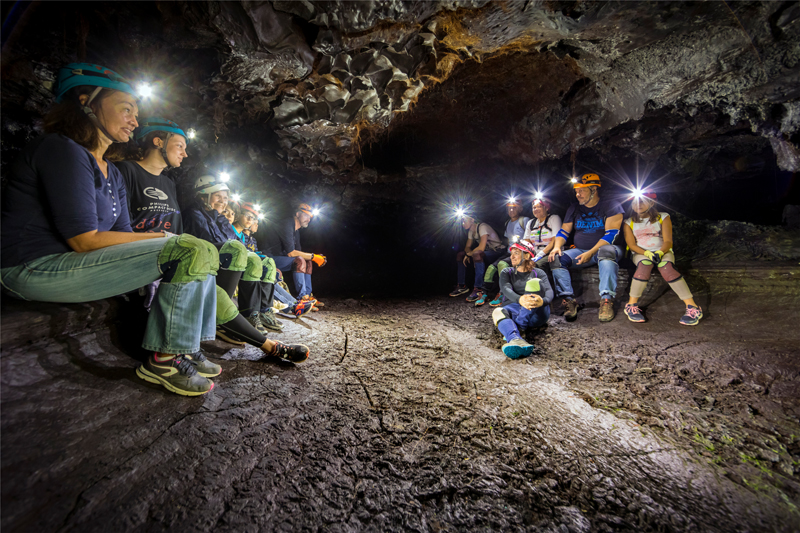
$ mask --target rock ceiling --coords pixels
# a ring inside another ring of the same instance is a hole
[[[781,169],[796,171],[800,166],[800,3],[764,2],[436,1],[394,2],[353,1],[187,2],[125,3],[39,4],[21,17],[3,52],[3,112],[16,104],[35,114],[49,105],[45,86],[60,63],[82,58],[112,64],[128,74],[159,73],[171,93],[170,111],[180,123],[196,123],[218,141],[247,135],[295,171],[346,183],[369,167],[429,165],[458,160],[496,159],[506,164],[529,165],[568,157],[586,148],[600,155],[623,153],[685,172],[721,151],[773,152]],[[13,110],[4,121],[4,135],[14,131],[15,116]]]

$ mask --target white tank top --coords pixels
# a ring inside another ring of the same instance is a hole
[[[669,216],[666,212],[660,212],[660,221],[656,221],[655,223],[651,223],[648,218],[638,223],[629,218],[623,222],[631,228],[638,246],[646,250],[653,251],[659,250],[663,245],[664,242],[661,222]]]

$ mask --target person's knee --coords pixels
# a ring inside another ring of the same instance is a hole
[[[612,245],[603,245],[599,250],[597,254],[598,256],[598,262],[605,260],[616,261],[617,257],[616,248]]]
[[[484,252],[480,251],[477,251],[473,253],[472,257],[475,263],[476,262],[483,262],[485,256]]]
[[[208,242],[188,234],[169,238],[159,254],[158,260],[163,274],[162,281],[166,283],[177,282],[204,281],[209,274],[216,275],[219,268],[219,255],[216,248]]]
[[[653,264],[650,260],[642,260],[637,266],[636,270],[634,274],[634,279],[641,281],[648,281],[652,272]]]
[[[467,254],[463,251],[462,251],[458,253],[456,257],[456,261],[459,262],[463,261],[463,260],[466,255]]]
[[[504,308],[500,307],[495,309],[492,313],[492,317],[495,327],[501,320],[505,319],[510,318],[508,311]]]
[[[244,281],[261,281],[263,273],[263,268],[261,260],[254,252],[248,252],[246,256],[246,267],[242,279]]]
[[[248,263],[248,254],[250,253],[242,243],[236,240],[230,240],[225,242],[219,250],[220,266],[223,268],[234,271],[245,271]]]
[[[663,262],[658,265],[658,269],[662,276],[664,280],[670,283],[678,280],[682,278],[682,275],[674,268],[674,264],[671,262]]]
[[[292,270],[299,273],[306,273],[307,263],[303,258],[298,256],[294,258],[292,266]]]

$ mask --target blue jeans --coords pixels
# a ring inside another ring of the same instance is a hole
[[[291,307],[293,307],[297,304],[297,300],[291,296],[291,294],[276,283],[275,286],[275,291],[274,295],[276,299],[285,304]]]
[[[312,289],[311,274],[302,273],[294,270],[295,258],[286,256],[270,256],[275,262],[277,270],[278,269],[285,273],[291,270],[296,291],[298,292],[298,299],[313,292]]]
[[[578,265],[575,258],[588,250],[582,250],[575,248],[564,251],[560,258],[560,267],[554,267],[551,262],[551,269],[556,285],[556,296],[573,296],[573,290],[569,270],[578,270],[598,265],[600,282],[599,289],[601,298],[605,296],[616,297],[617,278],[619,267],[618,262],[623,254],[622,248],[615,245],[605,245],[588,261]],[[600,254],[608,257],[599,258]],[[614,259],[609,258],[613,253]]]
[[[148,239],[135,242],[116,245],[85,253],[72,252],[45,256],[15,267],[0,269],[0,282],[11,294],[24,300],[65,303],[78,303],[98,300],[133,291],[162,277],[158,256],[168,239]],[[185,283],[161,283],[150,311],[142,347],[148,350],[169,354],[174,353],[184,354],[200,351],[200,342],[215,339],[216,295],[215,279],[210,274],[205,280]]]
[[[521,338],[519,328],[532,328],[544,325],[548,321],[550,314],[550,306],[547,305],[529,310],[517,303],[506,304],[503,309],[510,320],[500,320],[497,326],[500,331],[508,342],[516,338]]]
[[[471,259],[474,264],[475,273],[474,288],[477,289],[483,288],[484,280],[484,275],[487,263],[491,264],[505,254],[507,250],[492,251],[494,250],[484,250],[483,252],[474,254]],[[458,272],[458,285],[466,285],[466,267],[463,262],[464,252],[460,252],[457,256]]]

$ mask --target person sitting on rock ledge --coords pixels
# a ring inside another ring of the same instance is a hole
[[[530,220],[529,217],[522,216],[523,210],[522,204],[513,196],[508,199],[506,207],[509,218],[505,225],[506,229],[504,237],[509,248],[508,253],[504,253],[501,257],[493,262],[486,270],[484,277],[484,286],[493,285],[495,274],[510,266],[510,245],[522,240],[525,232],[525,229]],[[475,303],[476,307],[482,305],[486,302],[487,296],[485,291]],[[497,302],[502,299],[500,291],[493,301]]]
[[[697,325],[702,317],[702,309],[695,302],[686,281],[674,267],[675,258],[672,249],[673,239],[672,223],[668,213],[658,211],[655,206],[656,193],[649,190],[637,192],[632,198],[632,215],[624,221],[623,230],[626,242],[631,251],[636,270],[631,282],[629,301],[624,311],[629,320],[636,323],[645,322],[645,317],[637,304],[649,280],[654,265],[657,267],[663,278],[686,305],[686,312],[678,323],[689,326]]]
[[[522,339],[519,328],[535,328],[546,324],[550,315],[550,304],[553,298],[553,291],[544,271],[535,267],[533,260],[536,253],[534,246],[529,242],[524,240],[511,246],[511,260],[512,266],[503,270],[500,275],[500,288],[509,303],[493,311],[492,316],[494,323],[506,341],[502,348],[503,354],[512,359],[529,356],[535,347]]]
[[[277,268],[285,272],[292,270],[295,289],[298,293],[297,297],[298,301],[310,301],[313,305],[312,309],[317,310],[325,305],[314,298],[311,278],[313,266],[321,267],[327,265],[327,258],[322,255],[302,251],[300,240],[300,229],[307,228],[314,216],[314,209],[306,203],[302,203],[297,206],[293,215],[269,226],[263,247],[263,251],[274,260]]]
[[[483,286],[486,263],[490,264],[502,256],[505,248],[497,233],[488,223],[481,222],[469,214],[460,212],[461,218],[461,227],[467,231],[467,240],[464,250],[458,253],[456,259],[458,267],[458,285],[448,296],[455,297],[468,293],[469,289],[466,285],[466,267],[469,261],[473,259],[475,271],[473,292],[466,297],[466,302],[476,302],[484,298],[484,291]],[[478,244],[473,248],[474,243]]]
[[[569,270],[576,270],[598,265],[600,277],[599,287],[601,300],[599,315],[600,322],[608,322],[614,319],[613,299],[616,295],[617,279],[619,267],[618,262],[623,254],[622,249],[614,243],[618,235],[623,219],[623,210],[619,202],[600,198],[599,193],[601,182],[598,174],[588,173],[573,182],[578,204],[569,206],[564,222],[556,237],[554,246],[549,255],[550,265],[556,286],[556,295],[563,298],[566,309],[564,316],[567,321],[574,321],[577,317],[578,305],[574,297]],[[561,251],[574,228],[574,247],[566,251]]]

